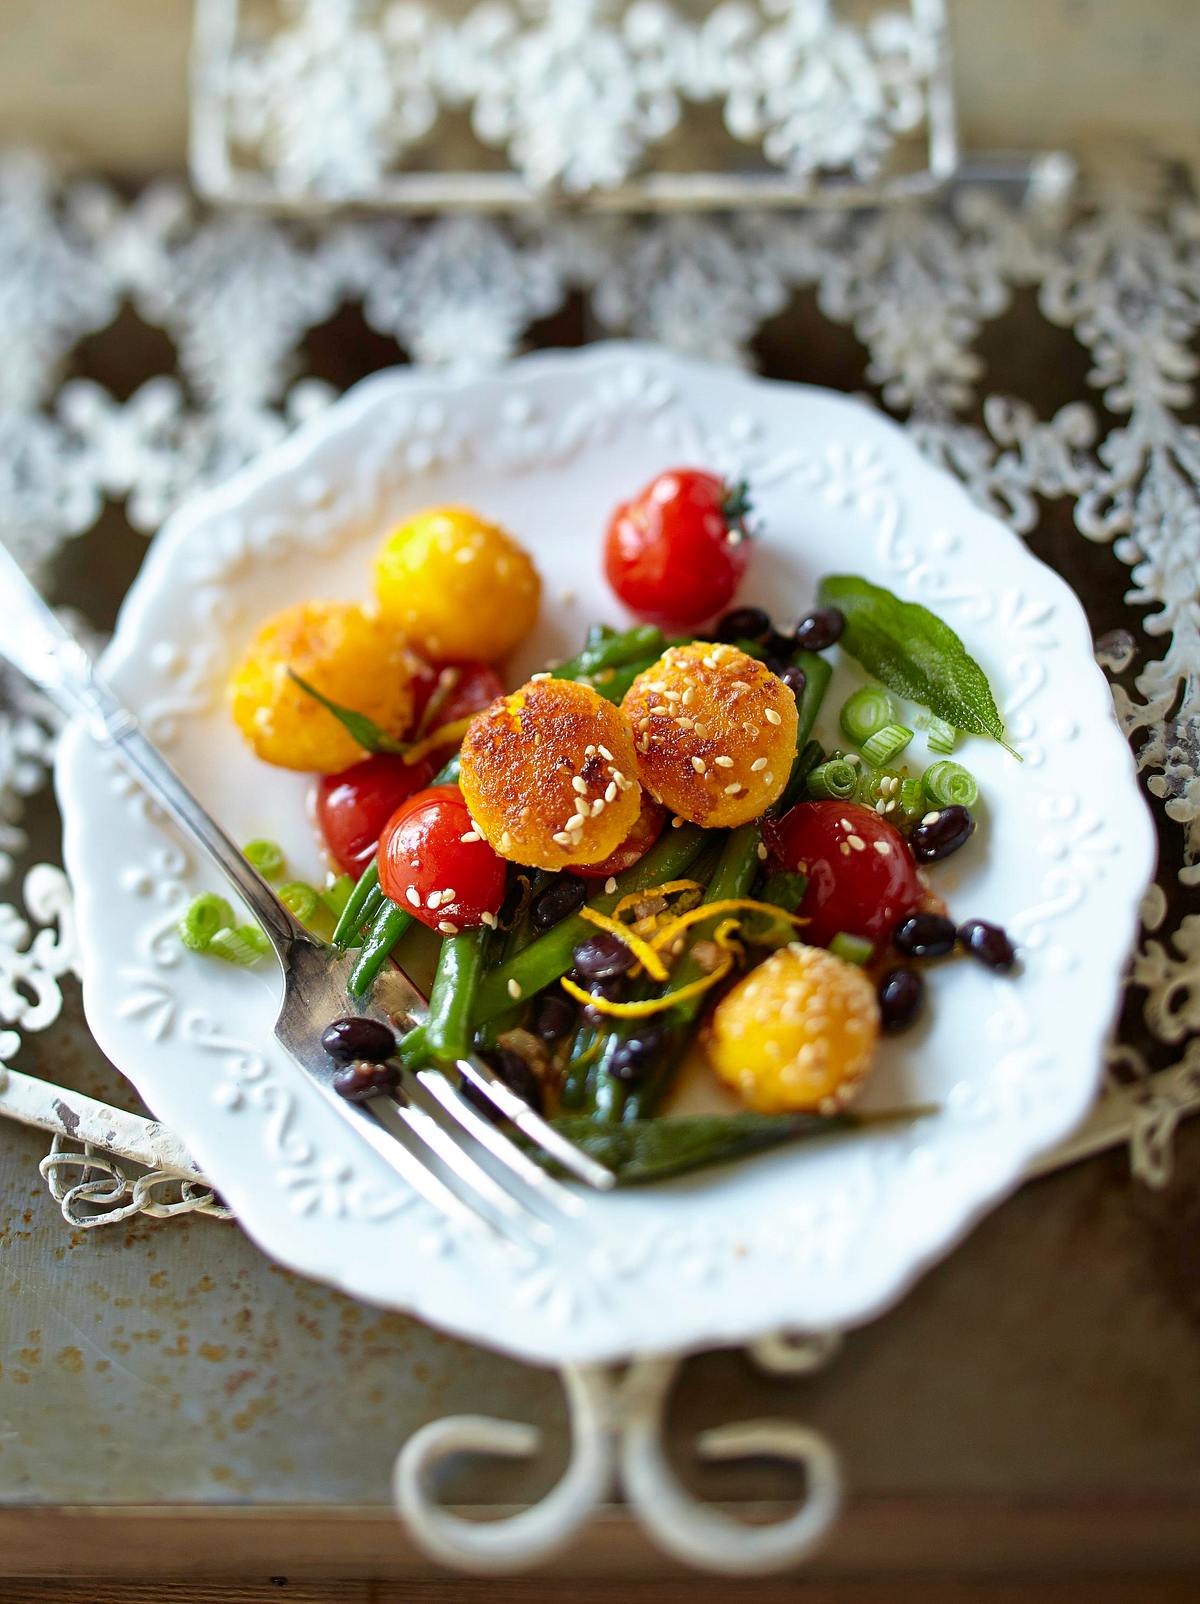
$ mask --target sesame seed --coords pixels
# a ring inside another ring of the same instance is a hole
[[[736,679],[731,682],[731,688],[738,691],[745,691],[751,689],[750,683],[740,679]]]
[[[434,910],[440,905],[441,899],[441,894],[440,890],[435,890],[428,895],[426,899],[426,908],[430,910]]]
[[[697,719],[692,727],[697,737],[703,738],[706,734],[706,727]]]
[[[585,815],[577,811],[567,821],[564,827],[565,832],[572,832],[580,829],[585,821]]]
[[[756,773],[761,771],[767,766],[767,758],[761,757],[754,760],[751,766],[751,771]]]
[[[882,798],[875,803],[875,810],[877,814],[882,815],[886,812],[887,805]]]
[[[552,837],[553,841],[563,847],[569,847],[572,843],[572,837],[565,831],[555,833]]]
[[[876,841],[873,844],[876,851],[882,856],[889,856],[892,850],[890,842],[884,841]]]
[[[897,805],[895,801],[888,801],[885,806],[884,811],[885,813],[889,814],[895,811]]]
[[[643,717],[639,722],[639,728],[643,731],[649,730],[650,726],[650,721],[648,717]]]
[[[460,837],[460,841],[467,844],[477,842],[482,838],[477,830],[473,829],[463,833]]]
[[[672,820],[672,828],[680,828],[686,822],[681,816],[675,815]]]
[[[530,676],[530,683],[537,683],[550,679],[551,675],[549,671],[541,671]]]
[[[682,706],[690,706],[694,699],[695,691],[693,686],[688,686],[682,694]]]
[[[764,776],[764,783],[768,785],[772,783],[774,778],[773,771],[768,771]]]
[[[440,920],[437,926],[438,930],[444,934],[451,936],[456,936],[459,932],[458,926],[449,920]]]
[[[681,716],[675,721],[680,729],[691,731],[694,726],[693,720],[687,717]]]
[[[650,711],[652,715],[668,716],[670,710],[668,706],[660,704],[652,707]]]
[[[519,1000],[522,995],[522,989],[520,983],[514,978],[510,978],[507,982],[506,987],[509,996],[514,1000]]]
[[[617,882],[615,877],[610,875],[607,879],[604,887],[606,894],[614,894],[617,889]]]
[[[765,844],[760,841],[756,847],[757,856],[760,861],[765,861],[768,856],[768,850]]]
[[[735,782],[724,788],[724,794],[731,796],[735,796],[743,790],[743,786],[739,783]]]
[[[698,774],[703,775],[707,772],[707,766],[704,760],[698,756],[693,756],[691,760],[692,766]]]
[[[498,923],[497,914],[490,912],[483,912],[480,916],[482,923],[489,928],[495,929]]]
[[[604,795],[604,801],[610,803],[616,800],[618,793],[618,788],[615,781],[611,781],[606,788]]]
[[[591,756],[596,754],[597,749],[594,744],[588,744],[585,748],[585,756]]]
[[[585,795],[588,788],[586,782],[578,776],[572,777],[572,788],[578,795]]]
[[[420,907],[421,901],[419,895],[414,888],[411,886],[406,889],[406,900],[414,907]]]
[[[601,797],[594,800],[591,806],[591,816],[596,817],[603,811],[606,805],[605,797]]]
[[[665,698],[668,702],[672,703],[681,702],[681,696],[679,692],[672,690],[668,690],[665,694]]]
[[[866,844],[862,838],[857,834],[853,834],[848,837],[848,843],[853,850],[858,851],[864,851],[866,848]]]
[[[629,781],[621,770],[613,768],[610,771],[614,782],[622,789],[628,789],[632,782]]]
[[[710,669],[715,669],[719,666],[715,656],[710,654],[702,657],[701,660],[704,666]]]
[[[613,755],[606,746],[601,744],[594,749],[602,758],[611,763],[613,760]]]
[[[781,715],[771,707],[764,710],[764,715],[768,722],[776,726],[782,723]]]
[[[937,823],[941,816],[940,811],[934,810],[924,815],[921,821],[922,825],[931,825]]]
[[[510,834],[506,829],[501,834],[499,846],[501,853],[511,850],[512,844],[512,839]]]
[[[719,755],[714,760],[716,765],[723,768],[732,768],[734,765],[734,760],[726,755]]]

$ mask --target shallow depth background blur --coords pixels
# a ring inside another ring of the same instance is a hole
[[[1081,153],[1126,135],[1193,160],[1200,156],[1200,0],[947,0],[953,35],[959,116],[967,149],[1064,147]],[[35,144],[50,154],[94,168],[138,174],[183,166],[187,132],[186,63],[192,0],[5,0],[0,8],[0,144]]]

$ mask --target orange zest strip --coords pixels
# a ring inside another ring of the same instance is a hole
[[[684,986],[655,998],[625,1002],[617,1002],[588,992],[564,975],[559,984],[575,999],[594,1008],[600,1013],[619,1019],[632,1019],[643,1018],[669,1009],[710,989],[721,981],[733,968],[733,958],[726,954],[721,964],[709,974]]]
[[[620,900],[613,910],[613,915],[618,918],[626,911],[656,896],[668,896],[687,891],[703,891],[703,886],[698,882],[688,879],[680,879],[627,894]]]
[[[787,912],[778,906],[747,898],[730,898],[702,904],[688,912],[674,918],[658,932],[651,944],[657,951],[668,945],[683,931],[716,915],[746,910],[758,912],[783,919],[799,929],[809,922],[806,918]]]
[[[474,716],[468,716],[443,725],[416,741],[405,746],[403,755],[406,762],[413,763],[443,747],[460,744]]]
[[[596,926],[617,936],[635,955],[652,978],[660,982],[668,979],[668,971],[654,948],[619,920],[600,913],[585,905],[579,909],[580,916]]]

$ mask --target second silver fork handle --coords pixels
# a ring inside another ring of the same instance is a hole
[[[304,931],[144,733],[134,715],[98,675],[87,653],[65,630],[5,548],[0,545],[0,652],[70,718],[79,719],[97,742],[113,749],[146,791],[216,863],[264,929],[282,960],[295,941],[305,937]]]

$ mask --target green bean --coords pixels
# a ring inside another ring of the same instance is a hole
[[[417,1025],[410,1029],[398,1042],[395,1056],[406,1069],[415,1070],[423,1066],[428,1061],[428,1054],[425,1025]]]
[[[429,1009],[426,1025],[426,1043],[430,1055],[439,1062],[452,1063],[466,1056],[471,1048],[471,1020],[476,992],[483,968],[487,930],[482,926],[443,939],[429,1002]]]
[[[412,915],[405,909],[385,899],[377,915],[348,980],[348,990],[354,997],[361,997],[367,993],[385,964],[394,947],[412,923]]]
[[[503,1012],[514,1001],[530,997],[562,976],[571,967],[575,946],[595,929],[579,912],[562,920],[523,950],[485,976],[479,988],[476,1021],[481,1024]],[[651,887],[682,876],[698,856],[704,844],[705,832],[695,825],[686,824],[678,828],[668,828],[653,848],[637,863],[617,877],[616,890],[591,900],[588,906],[597,912],[610,913],[624,895]]]
[[[656,661],[657,657],[646,657],[635,661],[621,668],[609,669],[598,675],[585,678],[583,682],[588,684],[604,699],[615,704],[620,702],[636,678]]]
[[[590,644],[574,657],[560,664],[552,672],[555,678],[575,679],[598,673],[602,669],[623,667],[636,660],[656,657],[665,645],[662,631],[655,626],[641,625],[630,629],[605,640]]]
[[[827,1135],[855,1128],[859,1121],[850,1114],[823,1116],[808,1114],[768,1115],[746,1112],[730,1115],[686,1116],[667,1119],[639,1118],[601,1125],[581,1114],[555,1118],[554,1125],[567,1138],[611,1169],[622,1186],[656,1181],[702,1167],[729,1161],[797,1139]]]
[[[573,1039],[565,1067],[560,1096],[560,1107],[570,1110],[580,1109],[585,1101],[590,1070],[598,1058],[601,1050],[601,1037],[592,1027],[581,1024]]]
[[[630,1089],[624,1099],[620,1117],[625,1121],[648,1117],[661,1100],[690,1045],[691,1030],[707,1002],[706,992],[684,1000],[663,1016],[674,1034],[659,1062],[647,1077]],[[761,840],[759,823],[753,820],[729,833],[705,900],[715,902],[746,895],[759,868],[758,848]],[[701,978],[707,972],[695,958],[696,945],[711,938],[715,921],[705,919],[692,928],[688,949],[672,971],[667,995]]]

